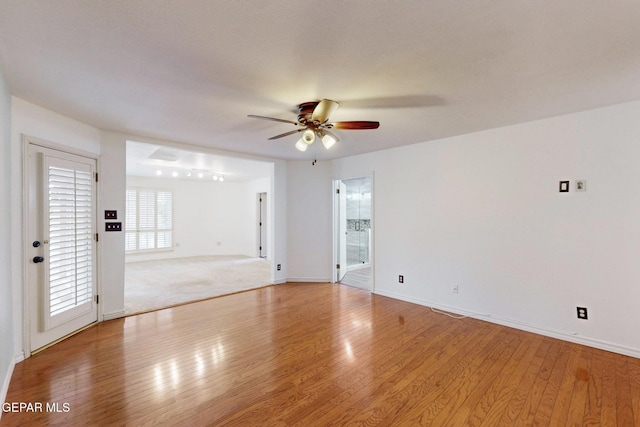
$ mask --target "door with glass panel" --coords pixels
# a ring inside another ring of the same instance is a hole
[[[27,271],[26,307],[28,315],[30,352],[34,352],[96,321],[98,317],[96,295],[96,230],[95,183],[96,159],[89,158],[29,143],[27,148],[28,224],[26,248],[28,266]]]
[[[372,190],[371,177],[361,177],[337,181],[335,185],[337,190],[334,217],[335,227],[337,231],[336,246],[338,272],[337,279],[340,283],[358,287],[369,290],[373,290],[372,261]]]

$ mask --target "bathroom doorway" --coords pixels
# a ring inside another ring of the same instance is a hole
[[[334,181],[335,195],[334,228],[336,232],[334,249],[336,262],[336,282],[369,290],[373,290],[372,269],[373,253],[372,214],[372,182],[371,177],[354,178]]]

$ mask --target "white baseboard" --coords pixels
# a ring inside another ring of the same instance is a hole
[[[279,279],[277,280],[276,280],[272,283],[275,285],[283,284],[287,282],[287,279]]]
[[[517,321],[488,314],[473,312],[458,308],[434,303],[428,301],[390,292],[376,290],[374,293],[379,295],[388,297],[457,314],[529,332],[562,340],[624,355],[640,359],[640,349],[636,349],[609,342],[561,331],[557,331],[541,328],[528,324]]]
[[[328,278],[318,278],[302,277],[304,278],[296,277],[290,277],[286,279],[286,282],[292,282],[313,283],[330,283],[332,279]]]
[[[110,313],[103,313],[103,320],[105,321],[120,318],[125,317],[125,310],[121,310],[119,311],[118,311]]]
[[[16,362],[15,360],[12,360],[9,366],[2,384],[2,389],[0,389],[0,403],[6,402],[7,395],[10,383]],[[0,409],[0,419],[1,419],[3,411]]]

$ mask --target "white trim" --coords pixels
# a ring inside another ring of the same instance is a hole
[[[26,359],[25,354],[24,352],[19,353],[21,354],[16,355],[14,359],[14,363],[17,364],[25,360]]]
[[[99,153],[92,152],[74,148],[50,141],[35,137],[26,134],[22,134],[23,143],[25,142],[45,148],[52,149],[58,151],[64,152],[70,154],[97,160],[100,155]]]
[[[125,310],[119,310],[119,311],[108,313],[104,313],[101,318],[105,321],[125,317]]]
[[[287,279],[279,279],[277,280],[272,280],[272,281],[274,285],[278,285],[287,283]]]
[[[16,360],[12,360],[9,365],[6,375],[3,381],[2,388],[0,391],[0,403],[6,402],[6,400],[10,383],[13,373],[15,365],[17,362]],[[3,411],[0,409],[0,419],[1,419]]]
[[[23,283],[21,284],[22,300],[22,325],[23,329],[22,336],[23,354],[31,354],[31,337],[30,330],[31,324],[28,305],[30,300],[29,286],[27,286],[27,281],[29,277],[28,264],[28,245],[23,243],[22,254],[22,277]],[[30,137],[23,134],[21,139],[22,145],[22,234],[22,241],[27,243],[29,235],[29,213],[27,207],[29,196],[29,182],[28,155],[30,141]]]
[[[295,282],[312,283],[316,282],[323,283],[331,283],[331,279],[329,278],[323,278],[303,277],[288,277],[285,282]]]
[[[392,298],[457,314],[520,330],[525,331],[582,345],[616,353],[640,359],[640,349],[636,349],[601,340],[595,339],[564,331],[558,331],[536,327],[532,325],[509,319],[499,317],[489,314],[473,312],[459,308],[434,303],[424,300],[390,292],[382,291],[376,291],[375,294]]]

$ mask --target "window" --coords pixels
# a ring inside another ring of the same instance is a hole
[[[145,251],[172,248],[172,191],[142,188],[129,188],[126,192],[126,210],[125,247],[126,251]]]

